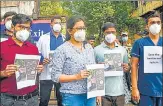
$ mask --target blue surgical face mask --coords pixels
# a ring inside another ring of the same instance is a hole
[[[127,35],[126,37],[122,37],[122,41],[125,42],[127,42],[128,38]]]

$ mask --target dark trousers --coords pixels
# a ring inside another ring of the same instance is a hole
[[[58,83],[56,83],[51,80],[41,80],[40,83],[40,102],[39,106],[48,106],[48,102],[49,102],[52,89],[53,85],[54,85],[56,91],[56,95],[58,106],[62,106],[62,100],[61,95],[59,90],[60,88],[60,84]]]
[[[9,96],[4,93],[1,93],[1,97],[0,106],[39,106],[38,94],[37,96],[34,96],[26,100],[21,99],[23,100],[16,100],[13,98]]]
[[[118,96],[109,96],[105,95],[107,96],[102,97],[102,106],[124,106],[125,102],[125,98],[124,95]]]

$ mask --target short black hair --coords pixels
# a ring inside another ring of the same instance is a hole
[[[54,19],[58,19],[62,20],[61,16],[57,15],[55,15],[55,16],[51,18],[51,22],[55,21],[54,20]]]
[[[12,23],[15,27],[16,24],[23,24],[28,22],[32,23],[32,21],[30,17],[24,14],[17,14],[13,16],[12,19]]]
[[[160,16],[158,12],[153,10],[154,11],[150,11],[150,13],[146,20],[147,25],[150,18],[159,17],[160,19]]]
[[[115,24],[111,22],[106,22],[102,27],[102,32],[103,32],[109,28],[116,28]]]
[[[8,11],[10,12],[6,12],[3,17],[4,21],[7,17],[12,16],[17,14],[17,13],[13,11]]]

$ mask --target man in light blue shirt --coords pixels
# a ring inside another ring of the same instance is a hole
[[[102,30],[105,36],[105,40],[99,46],[95,47],[95,52],[96,62],[99,63],[104,63],[104,55],[107,51],[107,53],[111,53],[115,51],[115,52],[118,51],[120,52],[123,59],[123,61],[122,66],[124,71],[128,71],[129,70],[128,61],[128,57],[126,49],[116,43],[116,29],[114,24],[109,22],[108,22],[103,25]],[[124,106],[125,102],[124,97],[124,91],[123,76],[108,76],[106,77],[105,78],[105,94],[106,94],[102,99],[102,106]],[[100,100],[101,98],[99,97],[98,96],[97,100]]]

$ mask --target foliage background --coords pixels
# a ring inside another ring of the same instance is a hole
[[[42,16],[46,16],[46,17],[54,15],[60,15],[68,17],[70,17],[74,15],[80,15],[84,17],[86,21],[87,31],[87,36],[93,35],[96,36],[97,44],[99,44],[103,38],[103,35],[101,31],[101,26],[106,22],[112,22],[116,24],[117,30],[117,35],[121,35],[119,34],[123,31],[125,31],[129,32],[129,35],[130,39],[133,39],[133,35],[138,32],[142,30],[144,30],[144,26],[145,24],[143,19],[136,17],[135,18],[131,17],[131,14],[134,9],[134,6],[132,2],[130,1],[93,1],[83,0],[81,1],[65,1],[60,2],[48,1],[41,1],[40,6],[40,15]],[[64,33],[66,32],[64,28]]]

